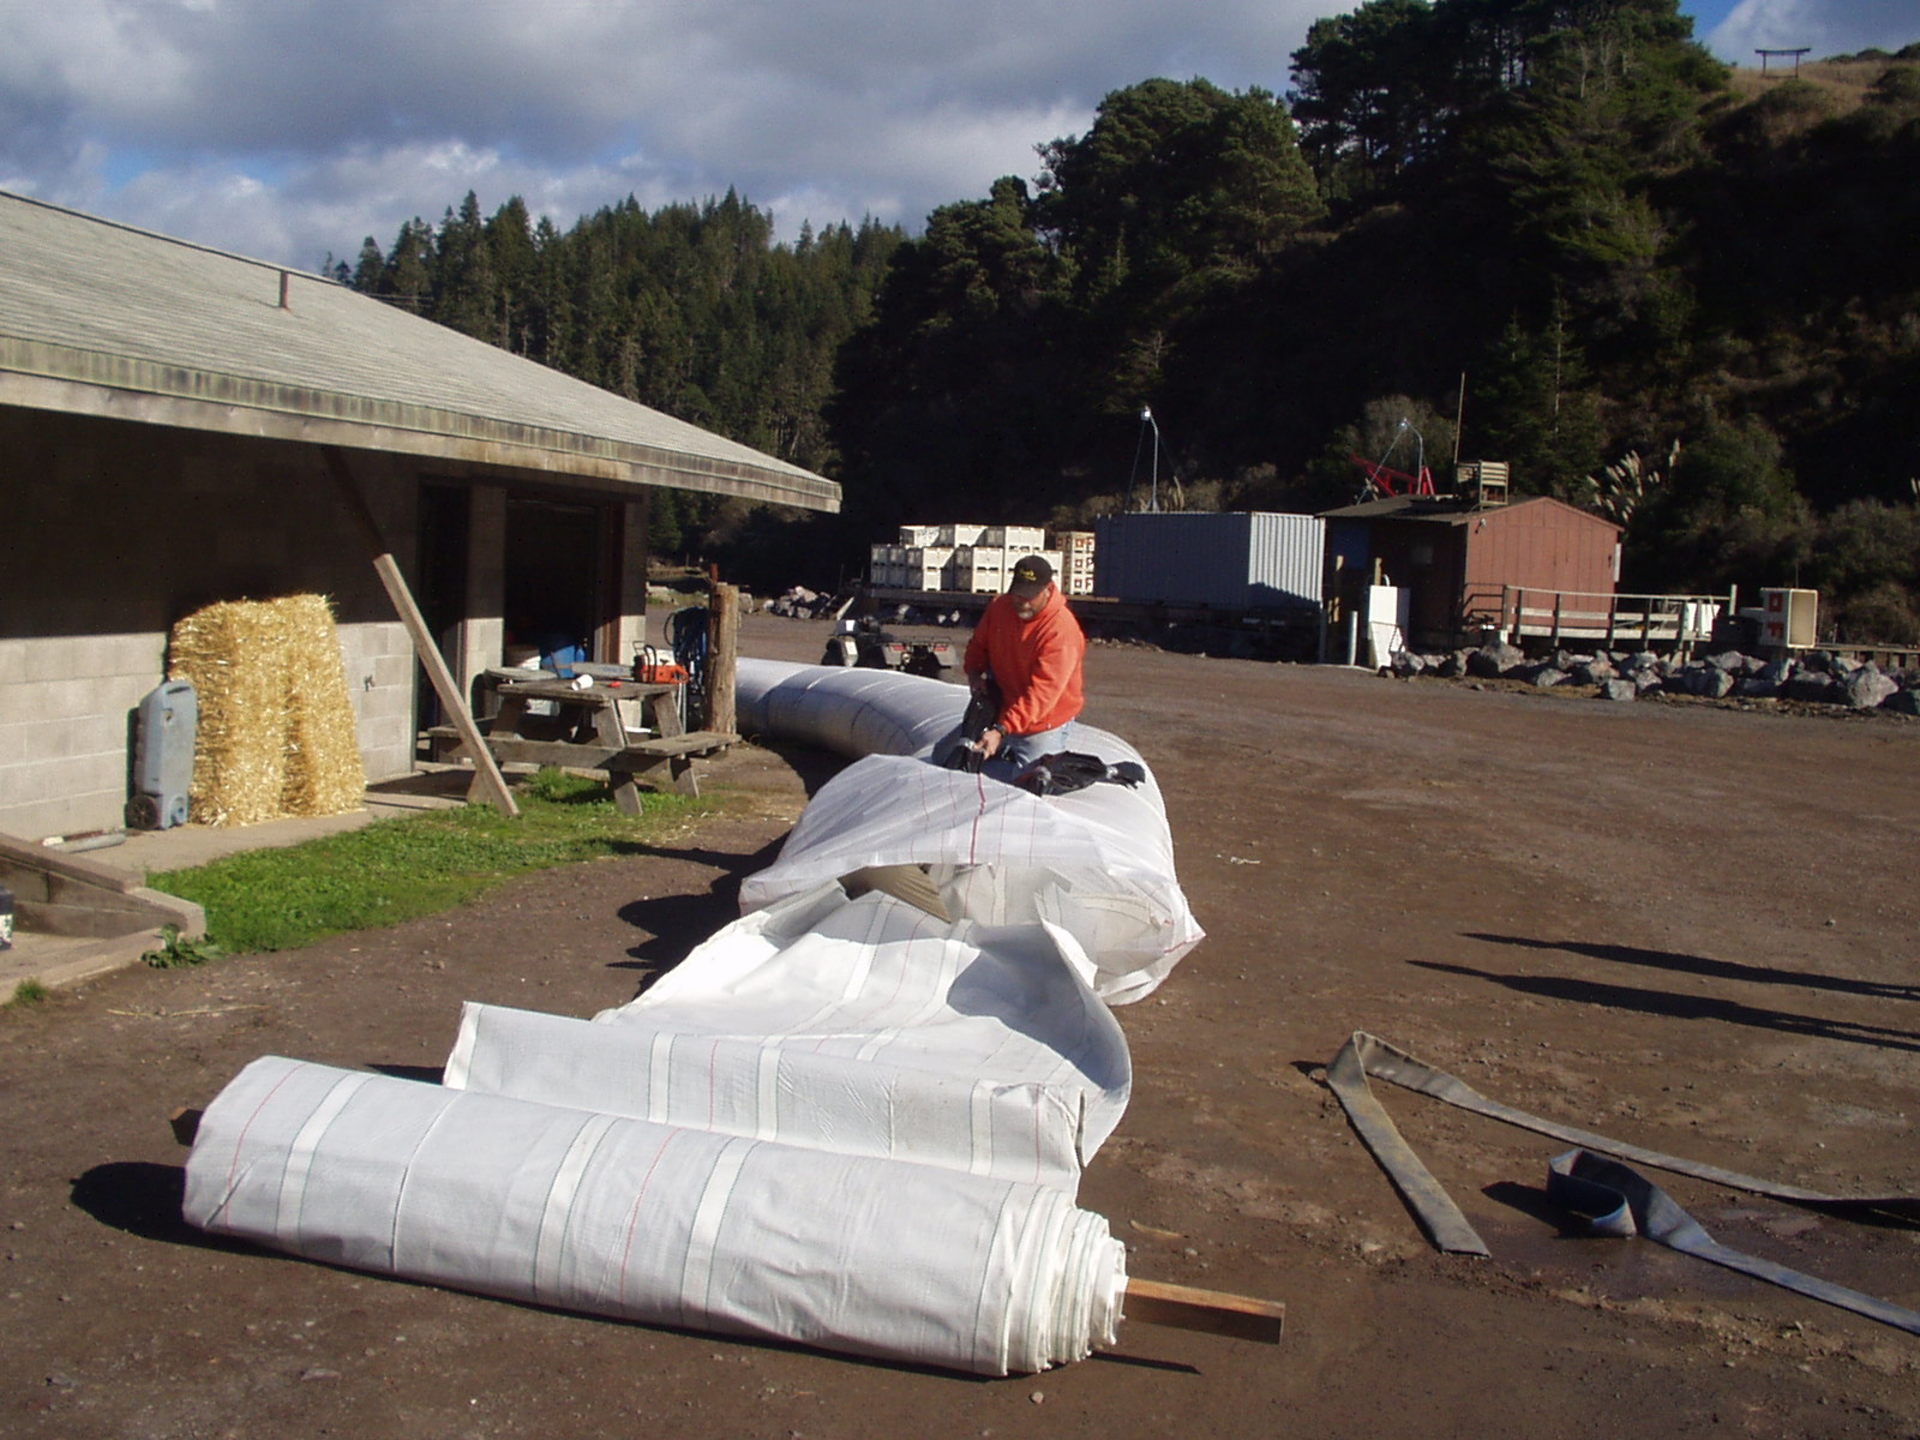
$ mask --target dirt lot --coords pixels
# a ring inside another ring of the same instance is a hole
[[[1920,1339],[1642,1242],[1572,1238],[1539,1194],[1554,1142],[1381,1087],[1403,1129],[1491,1244],[1490,1261],[1433,1254],[1315,1076],[1352,1029],[1372,1030],[1522,1109],[1738,1170],[1838,1191],[1920,1190],[1912,1132],[1920,1091],[1920,723],[1585,701],[1101,646],[1089,660],[1090,719],[1137,742],[1168,793],[1182,880],[1209,936],[1157,996],[1120,1012],[1138,1070],[1133,1107],[1081,1192],[1131,1246],[1134,1273],[1286,1300],[1290,1333],[1276,1348],[1131,1325],[1116,1353],[1039,1377],[984,1381],[582,1318],[365,1276],[206,1239],[178,1221],[182,1161],[164,1120],[266,1052],[434,1078],[465,998],[581,1014],[618,1002],[730,917],[736,878],[764,863],[828,763],[743,747],[720,768],[737,808],[655,853],[529,878],[449,917],[191,971],[123,973],[0,1020],[0,1084],[7,1099],[0,1435],[65,1437],[460,1436],[1618,1435],[1920,1436]],[[1723,1242],[1920,1307],[1920,1231],[1849,1223],[1672,1177],[1658,1177]],[[748,652],[813,660],[825,627],[755,617]]]

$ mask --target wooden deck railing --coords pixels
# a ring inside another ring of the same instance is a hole
[[[1495,613],[1489,614],[1491,595],[1469,598],[1466,621],[1489,623],[1509,642],[1518,643],[1524,638],[1545,638],[1556,642],[1597,642],[1610,650],[1627,645],[1686,647],[1710,641],[1717,620],[1734,612],[1736,595],[1662,595],[1559,591],[1503,585]]]

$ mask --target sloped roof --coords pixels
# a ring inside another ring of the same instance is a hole
[[[468,467],[486,467],[604,490],[663,485],[829,511],[839,508],[839,486],[815,474],[315,276],[131,228],[0,190],[0,404],[418,456]]]
[[[1480,507],[1464,497],[1444,496],[1396,496],[1380,498],[1322,512],[1320,518],[1331,520],[1373,520],[1386,519],[1459,525],[1478,520],[1492,520],[1537,506],[1553,507],[1586,521],[1618,531],[1622,527],[1604,517],[1547,496],[1524,497],[1502,506]]]

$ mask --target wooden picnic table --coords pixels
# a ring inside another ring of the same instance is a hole
[[[616,803],[624,813],[637,814],[641,810],[635,780],[663,768],[680,794],[698,795],[698,780],[692,761],[728,748],[738,735],[713,731],[686,732],[679,708],[679,684],[596,680],[591,686],[577,690],[568,680],[503,681],[496,690],[500,706],[483,738],[499,765],[516,763],[603,770],[608,774]],[[558,714],[560,738],[538,739],[524,735],[532,703],[548,702]],[[623,706],[640,706],[653,736],[637,738],[627,730]],[[435,727],[431,733],[439,740],[460,738],[447,727]]]

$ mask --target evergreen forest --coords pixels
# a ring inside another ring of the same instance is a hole
[[[934,210],[917,236],[867,219],[775,241],[771,217],[736,195],[644,213],[630,197],[562,231],[515,199],[484,217],[471,193],[437,225],[411,220],[384,253],[372,238],[338,277],[369,293],[837,479],[844,513],[812,517],[678,493],[656,511],[655,551],[716,558],[749,587],[831,586],[908,520],[1072,525],[1146,502],[1149,464],[1161,508],[1321,511],[1356,499],[1359,455],[1411,471],[1423,460],[1447,490],[1455,457],[1508,461],[1515,494],[1551,494],[1625,526],[1624,590],[1703,592],[1785,583],[1819,588],[1833,639],[1852,644],[1920,644],[1920,46],[1808,62],[1795,74],[1729,70],[1696,44],[1674,0],[1373,0],[1313,24],[1281,90],[1226,91],[1202,79],[1147,79],[1107,95],[1085,135],[1036,139],[1036,169]]]

